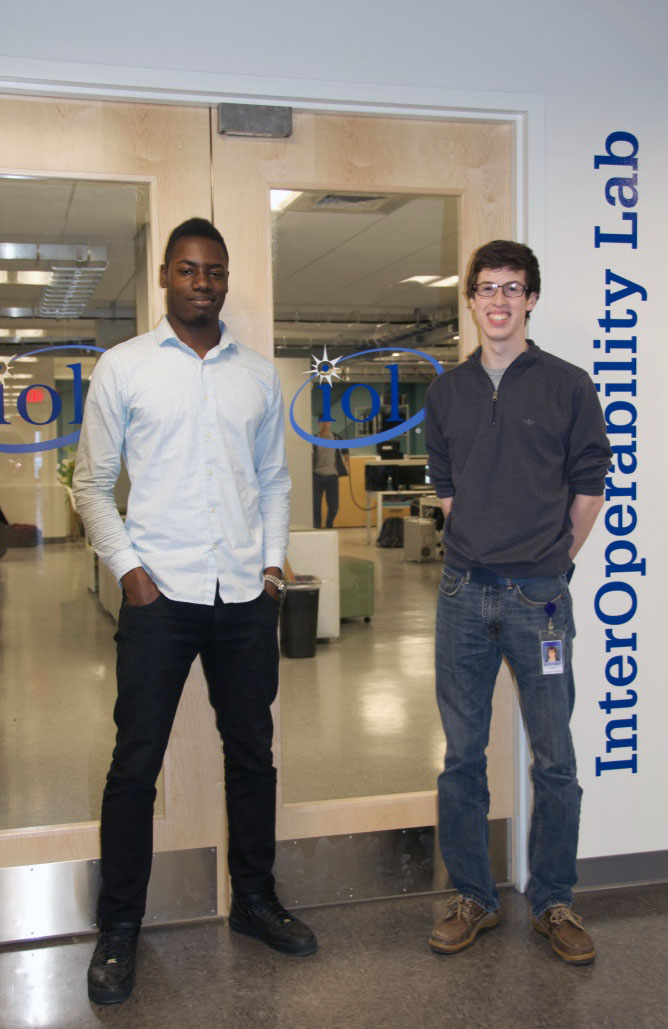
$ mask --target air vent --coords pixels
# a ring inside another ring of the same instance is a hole
[[[398,194],[357,194],[349,193],[305,191],[294,201],[289,206],[289,212],[332,213],[348,213],[387,214],[402,206],[412,198]]]
[[[340,208],[345,208],[349,210],[353,210],[378,211],[388,200],[387,196],[352,195],[342,194],[326,194],[318,199],[315,206],[320,209],[325,208],[329,209]]]

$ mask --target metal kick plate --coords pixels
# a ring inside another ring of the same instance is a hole
[[[96,910],[100,884],[100,862],[96,860],[52,863],[0,869],[0,943],[34,940],[93,931],[97,928]],[[215,916],[217,912],[216,848],[202,848],[155,854],[154,858],[144,924],[158,924]]]
[[[278,893],[286,907],[304,907],[444,891],[452,886],[440,854],[436,830],[433,826],[278,842],[275,869]],[[490,853],[493,875],[497,884],[510,882],[510,820],[497,819],[490,822]]]

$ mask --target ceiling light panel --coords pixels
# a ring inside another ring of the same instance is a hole
[[[270,192],[270,203],[272,212],[277,212],[285,210],[293,204],[303,194],[298,191],[272,189]]]
[[[0,337],[17,339],[34,338],[44,337],[47,332],[43,329],[22,328],[20,329],[7,328],[0,328]]]
[[[426,283],[426,285],[436,288],[447,288],[456,286],[459,282],[459,275],[452,275],[448,277],[437,279],[433,281]]]
[[[39,285],[43,286],[51,283],[54,274],[50,271],[25,270],[15,271],[0,269],[0,284],[21,285]]]

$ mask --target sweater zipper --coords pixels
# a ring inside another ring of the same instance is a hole
[[[491,424],[494,425],[495,423],[496,407],[498,395],[498,391],[494,390],[493,394],[492,415]]]

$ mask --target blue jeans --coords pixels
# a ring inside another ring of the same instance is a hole
[[[566,575],[485,585],[470,581],[470,574],[445,566],[440,584],[436,628],[436,664],[437,698],[446,737],[445,767],[438,780],[439,836],[443,857],[456,889],[491,912],[499,907],[499,896],[491,874],[488,852],[488,821],[489,801],[485,751],[488,744],[494,686],[503,656],[508,660],[517,681],[521,705],[533,755],[532,774],[534,797],[529,844],[530,879],[527,888],[532,911],[537,917],[554,904],[570,904],[575,881],[581,790],[577,782],[575,758],[569,726],[574,700],[574,686],[571,668],[572,646],[575,630]],[[563,674],[543,675],[539,632],[549,629],[545,604],[554,603],[553,628],[564,632]]]

